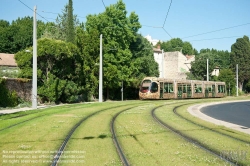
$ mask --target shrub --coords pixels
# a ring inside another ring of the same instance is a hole
[[[14,91],[10,91],[6,88],[5,81],[5,80],[0,78],[0,107],[14,107],[18,105],[18,97],[16,92]]]

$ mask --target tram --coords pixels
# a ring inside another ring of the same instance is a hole
[[[142,80],[142,81],[140,85],[139,96],[140,99],[174,99],[195,98],[218,98],[225,97],[225,82],[210,81],[188,80],[180,80],[168,79],[153,77],[147,77]]]

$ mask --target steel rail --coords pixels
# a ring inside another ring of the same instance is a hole
[[[185,140],[195,145],[201,149],[217,157],[230,164],[235,166],[239,164],[235,161],[233,161],[223,156],[221,156],[219,152],[204,145],[198,140],[195,139],[183,133],[179,130],[176,129],[159,119],[155,114],[155,110],[163,106],[159,106],[151,110],[151,115],[156,122],[157,122],[166,129],[167,129],[171,131]]]

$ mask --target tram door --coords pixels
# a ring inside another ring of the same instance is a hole
[[[215,85],[212,85],[212,97],[215,97]]]
[[[160,82],[160,98],[163,98],[164,87],[164,83],[162,82]]]
[[[182,86],[184,85],[181,84],[176,85],[178,86],[177,89],[178,87],[177,91],[178,89],[177,96],[178,98],[182,98],[183,91],[182,87],[183,88]]]

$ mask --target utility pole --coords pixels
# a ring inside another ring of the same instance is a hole
[[[164,78],[164,50],[162,48],[162,78]]]
[[[33,23],[33,68],[32,85],[32,107],[33,109],[37,109],[37,28],[36,11],[37,10],[36,6],[34,6],[34,10]]]
[[[207,81],[209,81],[209,60],[207,58]]]
[[[238,64],[236,64],[236,95],[238,98]]]
[[[103,73],[102,68],[103,66],[102,61],[103,63],[102,48],[102,33],[100,36],[100,55],[99,70],[99,102],[103,102],[102,96],[103,94]]]
[[[123,80],[122,82],[121,94],[121,98],[123,102]]]

